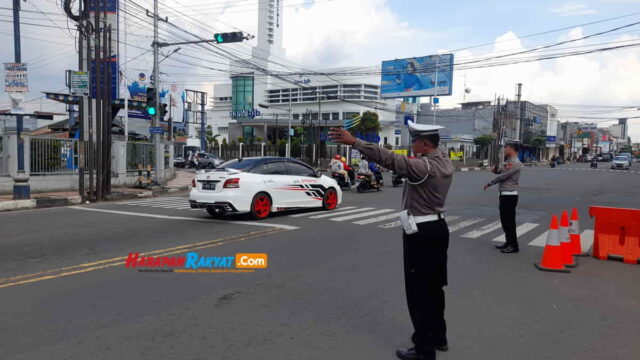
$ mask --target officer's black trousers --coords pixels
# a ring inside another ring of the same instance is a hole
[[[505,235],[506,241],[506,245],[513,247],[515,249],[519,249],[518,245],[516,229],[516,208],[518,201],[518,195],[499,195],[499,201],[500,219]]]
[[[443,286],[447,285],[447,252],[449,241],[449,230],[444,219],[430,222],[418,223],[418,233],[403,236],[405,282],[406,294],[410,316],[414,327],[414,332],[412,339],[418,353],[426,357],[435,359],[434,345],[447,345],[446,334],[446,323],[444,318],[445,300]]]

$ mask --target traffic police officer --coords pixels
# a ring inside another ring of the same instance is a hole
[[[495,167],[492,172],[499,175],[488,183],[484,185],[484,190],[493,185],[499,184],[499,208],[501,224],[505,235],[506,243],[501,245],[494,245],[503,253],[519,253],[519,248],[516,230],[516,208],[518,201],[518,194],[517,189],[521,171],[523,165],[518,158],[518,144],[512,143],[505,146],[505,154],[506,160],[502,168]]]
[[[396,355],[401,359],[435,359],[435,350],[448,351],[444,314],[445,300],[443,286],[447,285],[447,252],[449,241],[449,231],[443,215],[445,202],[453,177],[454,167],[450,160],[443,151],[439,149],[439,136],[438,131],[442,126],[415,124],[409,120],[409,129],[412,139],[412,150],[416,158],[409,158],[355,138],[345,129],[332,128],[330,134],[332,141],[352,146],[368,158],[406,178],[403,194],[403,209],[412,214],[418,231],[409,235],[404,231],[403,240],[405,286],[409,312],[414,328],[412,339],[415,346],[409,349],[398,349]]]

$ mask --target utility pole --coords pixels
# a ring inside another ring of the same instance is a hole
[[[433,123],[435,126],[436,122],[436,107],[438,100],[437,96],[438,82],[438,70],[440,55],[437,55],[436,61],[435,82],[434,86],[433,107]]]
[[[160,83],[159,78],[159,61],[158,54],[159,56],[158,37],[158,0],[154,0],[153,17],[154,36],[153,49],[153,59],[154,63],[153,74],[153,85],[156,90],[155,95],[155,103],[160,105],[159,96],[160,89],[159,87]],[[153,140],[155,144],[156,154],[156,175],[157,181],[162,185],[164,181],[164,151],[159,134],[153,134]],[[156,127],[159,126],[159,113],[157,110],[152,119],[152,126]]]
[[[23,123],[23,114],[18,109],[23,99],[25,93],[12,93],[16,96],[11,96],[13,110],[18,110],[16,116],[17,155],[18,153],[17,166],[17,173],[14,178],[13,193],[13,199],[30,199],[30,188],[29,179],[25,172],[24,145],[24,141],[22,137]],[[15,63],[21,63],[21,53],[20,20],[20,0],[13,0],[13,14],[14,36],[14,49]]]

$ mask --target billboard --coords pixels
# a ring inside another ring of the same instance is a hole
[[[5,81],[5,92],[28,92],[28,78],[27,63],[4,63]]]
[[[422,57],[382,61],[381,89],[381,98],[388,98],[417,97],[424,96],[432,96],[436,95],[443,96],[452,94],[453,54],[444,54]]]

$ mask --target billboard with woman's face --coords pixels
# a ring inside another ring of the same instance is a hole
[[[392,60],[382,62],[381,91],[381,98],[395,98],[429,96],[437,96],[452,95],[453,54],[443,54],[423,57]]]

